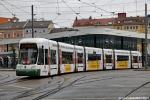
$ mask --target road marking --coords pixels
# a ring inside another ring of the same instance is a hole
[[[13,85],[8,85],[10,86],[20,88],[29,89],[33,89],[31,88],[21,86]]]

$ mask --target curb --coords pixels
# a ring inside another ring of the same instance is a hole
[[[15,71],[15,69],[0,69],[0,71]]]
[[[141,69],[134,69],[134,71],[150,71],[150,68],[147,69],[143,68]]]

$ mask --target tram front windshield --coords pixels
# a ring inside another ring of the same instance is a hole
[[[37,45],[33,43],[28,44],[30,43],[26,44],[21,44],[20,46],[19,59],[19,64],[29,65],[32,64],[36,64],[37,60],[37,56],[38,52]]]

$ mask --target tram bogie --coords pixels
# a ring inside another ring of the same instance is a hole
[[[42,38],[25,38],[27,39],[22,39],[19,44],[19,61],[16,68],[16,75],[21,76],[49,76],[65,73],[79,72],[84,71],[101,70],[110,69],[108,70],[114,69],[118,69],[137,68],[141,68],[142,66],[141,54],[139,51],[135,51],[119,50],[105,49],[90,47],[86,47],[68,44],[54,41]]]

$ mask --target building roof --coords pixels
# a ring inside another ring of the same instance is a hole
[[[89,18],[91,19],[75,19],[74,24],[73,22],[73,27],[77,27],[86,26],[107,26],[105,25],[109,26],[107,25],[112,25],[113,23],[114,18],[109,18],[97,19],[93,19]]]
[[[77,19],[77,16],[76,19],[74,20],[73,27],[77,27],[90,26],[105,26],[120,25],[144,25],[144,19],[145,17],[138,16],[134,17],[126,17],[126,13],[118,13],[118,17],[114,18],[104,18],[96,19],[92,19],[92,17],[91,17],[87,19]]]
[[[53,22],[51,21],[34,21],[34,28],[48,28],[49,24],[53,24]],[[25,28],[31,28],[32,26],[32,22],[30,20],[25,26]]]
[[[0,17],[0,24],[6,23],[11,21],[11,18]]]
[[[5,30],[10,29],[17,29],[30,28],[32,27],[32,25],[31,21],[25,21],[21,22],[12,22],[1,24],[0,25],[0,30],[4,30],[7,29]],[[54,23],[51,21],[34,21],[34,28],[48,28],[49,24],[53,23],[52,24]]]
[[[44,34],[34,34],[35,37],[37,37],[49,39],[60,38],[65,37],[80,36],[88,35],[99,34],[107,35],[120,36],[126,37],[139,38],[143,39],[145,38],[145,34],[143,33],[132,32],[119,30],[106,28],[94,27],[83,27],[85,28],[81,27],[83,28],[78,28],[77,27],[78,31],[68,31],[55,33],[49,34],[50,33]],[[19,43],[19,42],[22,38],[18,39],[4,39],[0,41],[1,46],[3,44]],[[31,34],[27,34],[25,38],[27,38],[31,37]],[[148,33],[148,39],[150,39],[150,35]]]

